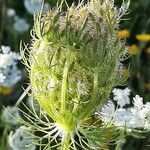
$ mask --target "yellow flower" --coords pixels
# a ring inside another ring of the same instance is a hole
[[[0,93],[4,95],[8,95],[11,94],[12,90],[13,90],[12,87],[5,87],[1,86],[0,89]]]
[[[138,34],[137,36],[136,34],[136,39],[140,41],[146,42],[150,41],[150,34]]]
[[[138,52],[138,48],[136,44],[134,44],[130,46],[128,50],[129,54],[132,55],[136,55]]]
[[[130,34],[129,30],[123,29],[125,30],[122,30],[118,31],[118,37],[121,39],[127,38],[131,35]]]

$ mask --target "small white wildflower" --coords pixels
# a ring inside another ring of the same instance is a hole
[[[150,123],[150,102],[147,102],[145,105],[145,107],[147,111],[146,117],[149,121]]]
[[[9,106],[7,106],[2,112],[1,118],[4,123],[13,125],[17,125],[19,122],[21,118],[19,112],[18,108],[14,106],[13,107]]]
[[[10,46],[6,46],[2,45],[1,48],[2,53],[4,54],[8,54],[11,50]]]
[[[145,115],[145,123],[144,128],[149,130],[150,128],[150,102],[148,102],[144,105],[143,112]]]
[[[143,103],[143,98],[142,98],[138,95],[136,95],[133,99],[134,108],[133,106],[131,109],[131,110],[134,116],[141,117],[139,118],[144,118],[143,114],[144,115],[143,113],[142,115]]]
[[[117,88],[113,89],[113,91],[112,91],[114,95],[114,100],[118,102],[117,103],[120,107],[124,107],[126,104],[130,104],[130,98],[129,100],[130,91],[132,91],[128,88],[123,89],[125,90],[119,89],[115,89]]]
[[[13,58],[11,54],[7,55],[9,54],[0,54],[0,68],[6,68],[12,64],[14,63]]]
[[[114,124],[117,127],[122,127],[126,126],[127,127],[127,131],[131,131],[129,129],[137,128],[140,129],[145,129],[149,130],[150,128],[150,103],[148,102],[145,104],[143,104],[143,98],[138,95],[136,95],[133,99],[133,101],[134,107],[129,107],[128,109],[120,107],[121,108],[115,108],[115,106],[113,102],[111,101],[107,102],[109,103],[103,106],[100,112],[94,113],[100,115],[101,119],[106,123],[110,122]]]
[[[7,16],[9,17],[11,17],[15,16],[16,13],[14,9],[10,8],[8,8],[7,11]]]
[[[13,86],[21,79],[21,69],[20,71],[16,65],[14,65],[10,67],[5,68],[7,69],[2,70],[2,71],[4,75],[5,76],[7,77],[5,79],[4,82],[0,83],[0,86],[8,87],[12,87]]]
[[[11,87],[17,83],[21,78],[21,71],[18,69],[17,64],[18,60],[22,59],[21,58],[19,54],[11,51],[10,47],[8,46],[6,46],[2,45],[0,51],[0,73],[2,73],[4,77],[5,75],[5,80],[2,81],[4,82],[0,82],[0,86],[9,87]]]
[[[140,129],[144,128],[144,120],[142,120],[140,119],[135,116],[135,117],[130,120],[130,125],[131,123],[132,128],[140,128]]]
[[[2,83],[5,79],[6,78],[1,72],[0,74],[0,83]]]
[[[130,121],[131,126],[132,124],[132,128],[138,128],[143,129],[145,125],[145,115],[142,114],[142,111],[135,109],[137,108],[132,107],[131,109],[132,115],[133,113],[133,117]]]
[[[131,121],[131,122],[134,126],[136,128],[140,128],[149,129],[150,127],[150,105],[149,103],[143,104],[143,98],[138,95],[136,95],[133,99],[134,108],[133,106],[131,109],[131,111],[134,116],[134,117]]]
[[[4,69],[8,67],[9,66],[16,65],[16,61],[19,60],[20,60],[20,55],[17,53],[12,52],[9,46],[6,46],[2,45],[0,51],[0,68],[4,68]]]
[[[141,109],[143,106],[143,98],[138,95],[136,95],[133,99],[134,108],[135,107],[139,109]]]
[[[22,33],[28,31],[29,27],[30,27],[26,20],[22,18],[16,17],[15,18],[15,22],[13,26],[14,28],[17,32]]]
[[[26,9],[28,12],[29,13],[32,15],[35,13],[39,12],[42,6],[43,0],[24,0],[24,5]],[[49,5],[50,4],[46,3],[45,2],[43,10],[46,10],[44,11],[48,10],[49,6]]]
[[[102,119],[103,121],[107,123],[107,122],[111,122],[112,118],[113,119],[115,111],[115,106],[113,102],[112,101],[108,101],[107,104],[105,104],[102,108],[100,112],[98,112],[98,113]]]
[[[134,117],[129,109],[124,109],[120,108],[118,109],[117,109],[114,115],[114,120],[113,121],[115,126],[119,127],[124,126],[128,127],[132,127],[132,124],[131,126],[130,122],[133,118]]]
[[[130,121],[133,117],[133,116],[130,110],[129,109],[127,110],[128,109],[118,108],[120,109],[116,108],[115,110],[115,106],[113,102],[111,101],[110,101],[105,105],[104,105],[100,113],[99,114],[104,122],[107,123],[112,122],[115,126],[120,127],[124,126],[131,127]]]
[[[145,117],[145,113],[143,113],[144,109],[143,111],[143,105],[144,107],[143,102],[143,98],[138,95],[136,95],[133,99],[134,108],[133,106],[131,109],[132,114],[138,118],[143,120]]]
[[[29,130],[31,129],[24,126],[22,126],[17,129],[16,130],[13,134],[12,130],[9,135],[8,140],[9,145],[12,149],[13,150],[34,150],[36,149],[35,145],[32,145],[33,140],[34,142],[34,137],[28,133],[32,131]]]

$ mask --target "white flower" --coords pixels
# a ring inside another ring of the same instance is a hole
[[[130,121],[133,117],[132,113],[131,113],[130,109],[126,110],[128,109],[118,108],[120,109],[116,108],[115,110],[115,106],[113,102],[111,101],[110,101],[105,105],[103,106],[100,112],[96,113],[96,114],[100,115],[101,118],[104,123],[110,123],[110,122],[114,124],[115,126],[120,127],[126,126],[127,127],[131,127]]]
[[[19,112],[18,108],[14,106],[13,107],[7,106],[2,112],[1,118],[4,123],[13,125],[17,125],[19,122],[21,118]]]
[[[113,89],[113,91],[112,91],[114,95],[114,100],[118,102],[117,103],[120,107],[124,107],[126,104],[130,104],[130,98],[129,100],[130,91],[132,91],[128,88],[123,89],[125,90],[119,89],[115,89],[117,88]]]
[[[101,118],[104,123],[108,123],[109,122],[113,123],[116,127],[122,127],[126,126],[128,132],[134,128],[142,129],[146,129],[149,130],[150,128],[150,102],[148,102],[145,104],[143,104],[143,98],[137,95],[133,98],[133,101],[134,107],[129,107],[128,109],[120,107],[121,108],[115,108],[115,106],[113,102],[111,101],[107,102],[109,103],[103,106],[105,107],[102,107],[101,111],[97,113],[94,113],[100,115]],[[116,89],[115,92],[116,93],[121,91]],[[128,91],[127,93],[129,93]]]
[[[42,6],[43,0],[24,0],[24,5],[26,9],[28,12],[29,13],[32,15],[35,13],[39,12],[40,11]],[[44,5],[44,8],[43,8],[45,11],[48,10],[49,6],[48,2],[47,4],[46,2]]]
[[[12,56],[10,55],[4,54],[0,54],[0,68],[6,68],[12,64],[13,62]]]
[[[6,77],[1,73],[0,74],[0,83],[2,83]]]
[[[138,95],[136,95],[134,99],[133,97],[133,101],[134,107],[131,108],[131,111],[134,116],[134,117],[131,121],[131,122],[134,126],[135,128],[139,128],[150,129],[150,103],[143,104],[143,98]]]
[[[15,22],[13,26],[15,30],[21,33],[28,31],[29,27],[30,27],[26,20],[22,18],[16,17],[15,18]]]
[[[17,64],[18,60],[22,59],[21,58],[19,54],[11,51],[10,47],[8,46],[6,46],[2,45],[0,51],[0,73],[2,73],[4,77],[5,75],[5,80],[2,81],[4,82],[0,82],[0,86],[8,87],[12,87],[14,85],[20,80],[21,76],[21,71],[18,69]]]
[[[16,13],[14,9],[10,8],[8,8],[7,11],[7,16],[9,17],[11,17],[15,16]]]
[[[117,109],[114,115],[114,120],[113,121],[115,126],[119,127],[124,126],[128,127],[132,127],[132,124],[131,126],[130,122],[133,118],[134,117],[131,112],[130,109],[125,109],[119,108],[121,109]]]
[[[139,118],[136,116],[134,116],[130,121],[129,123],[131,124],[132,128],[140,128],[140,129],[144,128],[144,125],[145,123],[143,119]]]
[[[32,135],[31,136],[29,132],[32,132],[29,130],[31,129],[24,126],[22,126],[17,129],[16,130],[13,134],[12,130],[9,135],[8,140],[9,145],[12,149],[13,150],[35,150],[36,148],[34,144],[32,145],[30,144],[34,141],[34,137]]]
[[[111,121],[114,116],[115,110],[115,106],[113,102],[112,101],[108,101],[108,103],[103,106],[100,112],[97,112],[100,116],[104,122],[109,123],[107,122],[111,122]]]
[[[150,102],[148,102],[144,105],[143,112],[145,115],[145,123],[144,127],[145,129],[149,129],[150,131]]]
[[[16,61],[21,59],[20,58],[20,57],[18,53],[16,53],[12,52],[9,46],[1,46],[0,53],[0,68],[4,68],[4,69],[8,67],[9,66],[16,65]]]
[[[12,87],[13,86],[21,79],[21,72],[16,65],[14,65],[10,67],[5,68],[7,69],[1,70],[3,72],[4,76],[6,76],[5,80],[3,81],[5,82],[0,83],[0,86],[8,87]]]
[[[134,108],[135,106],[137,109],[141,109],[143,106],[143,98],[138,95],[136,95],[133,99]]]
[[[133,114],[130,108],[128,109],[120,108],[116,108],[115,110],[115,107],[113,103],[113,102],[110,101],[108,104],[104,105],[104,106],[101,111],[102,112],[98,113],[102,119],[103,122],[104,120],[104,123],[109,123],[109,122],[113,123],[116,127],[122,127],[126,126],[128,129],[133,128],[144,128],[145,121],[140,118],[139,118]]]
[[[8,54],[11,50],[10,46],[6,46],[2,45],[1,48],[2,53],[4,54]]]
[[[144,107],[143,102],[143,98],[138,95],[136,95],[133,99],[134,108],[133,106],[131,109],[132,114],[138,118],[144,119],[145,117],[145,113],[143,113],[144,109],[143,111],[143,105]]]

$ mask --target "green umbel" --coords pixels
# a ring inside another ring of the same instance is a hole
[[[66,134],[63,138],[62,144],[63,150],[68,150],[71,137],[68,136],[76,131],[86,118],[93,114],[98,107],[101,107],[108,98],[112,88],[117,85],[123,82],[124,80],[118,69],[120,61],[126,53],[125,52],[125,44],[117,36],[118,24],[122,15],[126,13],[127,9],[127,5],[122,6],[120,9],[115,8],[113,1],[105,0],[92,0],[84,4],[83,2],[78,4],[78,6],[73,5],[63,12],[61,6],[59,6],[45,14],[39,14],[39,16],[35,17],[35,24],[32,33],[32,44],[30,48],[30,54],[28,62],[30,63],[29,75],[31,83],[33,95],[38,101],[40,105],[53,120],[55,122],[64,130]]]

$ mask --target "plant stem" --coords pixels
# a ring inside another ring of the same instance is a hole
[[[31,86],[30,84],[19,98],[16,103],[15,106],[17,107],[22,101],[28,93],[30,91],[31,87]]]
[[[65,111],[66,97],[67,84],[67,80],[68,72],[69,68],[67,60],[66,60],[63,73],[62,85],[61,96],[61,112],[63,115]]]
[[[70,145],[69,147],[70,141],[70,134],[68,132],[67,134],[62,142],[62,144],[60,150],[69,150],[70,148],[69,149]]]

